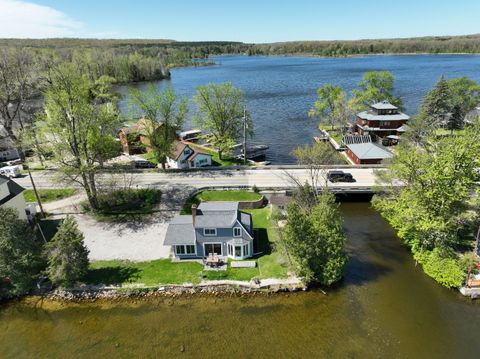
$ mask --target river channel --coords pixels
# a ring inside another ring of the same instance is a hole
[[[344,280],[335,288],[325,294],[318,290],[296,293],[270,295],[206,297],[184,297],[173,299],[156,299],[102,303],[67,304],[46,302],[33,298],[3,306],[0,310],[0,358],[210,358],[214,357],[237,358],[476,358],[480,351],[480,301],[474,302],[462,297],[455,291],[442,288],[422,273],[390,227],[367,203],[351,202],[341,204],[348,240],[347,248],[350,258]]]

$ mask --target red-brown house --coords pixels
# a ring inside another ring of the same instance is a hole
[[[375,137],[384,138],[390,136],[399,136],[405,132],[405,124],[409,121],[410,117],[407,115],[399,111],[398,107],[391,104],[387,101],[383,101],[372,105],[370,110],[361,112],[357,114],[357,122],[355,128],[355,132],[361,135],[371,135],[374,139]]]
[[[369,142],[364,143],[358,143],[350,144],[346,146],[346,153],[351,160],[356,164],[381,164],[384,160],[392,158],[393,154],[385,149],[381,146],[375,143]]]
[[[150,147],[149,148],[150,143],[146,135],[146,130],[148,125],[146,119],[140,118],[136,124],[120,129],[118,134],[121,145],[124,153],[131,155],[144,153],[152,151]]]

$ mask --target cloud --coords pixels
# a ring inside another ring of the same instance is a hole
[[[37,38],[60,37],[68,37],[77,36],[79,31],[83,28],[83,24],[72,19],[62,12],[50,7],[36,4],[31,2],[16,0],[0,0],[0,38]]]

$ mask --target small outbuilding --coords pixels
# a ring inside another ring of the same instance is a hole
[[[346,152],[350,159],[356,164],[380,164],[383,160],[393,158],[393,154],[381,146],[375,143],[370,142],[366,143],[350,144],[346,146]]]

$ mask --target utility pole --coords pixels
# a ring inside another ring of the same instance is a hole
[[[246,107],[244,107],[243,126],[243,147],[244,165],[248,164],[247,163],[247,155],[246,140],[247,120]]]
[[[32,186],[33,189],[38,203],[40,208],[40,211],[43,218],[45,218],[45,214],[43,208],[40,197],[36,188],[29,166],[27,164],[27,169]]]

